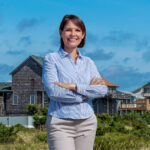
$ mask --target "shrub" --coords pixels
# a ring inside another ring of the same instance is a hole
[[[148,124],[150,124],[150,112],[146,111],[148,112],[144,112],[141,116],[144,121]]]
[[[107,132],[111,132],[112,130],[111,126],[113,123],[112,117],[108,114],[98,114],[97,117],[97,123],[98,121],[96,135],[98,136],[102,136],[103,135]]]
[[[112,127],[112,131],[115,131],[123,133],[128,133],[128,131],[125,127],[125,125],[121,122],[114,122]]]
[[[145,122],[139,121],[135,121],[132,123],[134,128],[138,130],[139,129],[143,129],[147,128],[147,124],[143,123]]]
[[[26,131],[28,129],[26,128],[22,125],[21,124],[17,124],[13,126],[14,130],[14,131],[18,132],[19,131]]]
[[[42,129],[41,128],[45,125],[46,121],[46,116],[42,116],[38,114],[36,114],[33,116],[34,120],[34,127]]]
[[[42,107],[41,106],[41,111],[42,115],[47,116],[48,111],[48,107],[46,106]]]
[[[97,118],[100,119],[100,123],[101,122],[105,125],[111,125],[113,121],[112,117],[108,114],[106,113],[102,113],[104,114],[99,114],[98,113]]]
[[[138,112],[129,112],[131,113],[126,113],[123,115],[122,116],[123,121],[124,120],[137,121],[142,121],[140,122],[144,121],[141,114]]]
[[[27,110],[29,115],[34,115],[36,112],[37,114],[40,109],[40,105],[36,104],[28,104],[27,106],[26,104],[26,108]]]
[[[47,133],[41,133],[41,132],[37,134],[36,137],[39,141],[47,143],[48,141]]]
[[[140,129],[137,129],[139,130],[135,129],[131,132],[136,136],[140,138],[142,137],[143,138],[146,140],[149,140],[150,138],[150,129],[148,128],[144,129],[144,128]]]
[[[119,114],[114,114],[113,119],[113,121],[117,121],[118,122],[122,121],[122,116]]]
[[[0,124],[0,143],[3,143],[14,142],[16,138],[16,134],[18,131],[19,130],[14,130],[16,129],[12,126],[13,127],[7,127],[1,123]]]
[[[96,132],[96,136],[101,136],[105,134],[105,128],[103,126],[99,125],[97,128]]]
[[[95,139],[94,150],[128,150],[126,149],[131,150],[136,150],[140,149],[141,144],[143,144],[143,147],[145,143],[143,143],[140,139],[133,135],[128,134],[126,135],[127,134],[113,133],[108,133],[103,136],[97,136]]]

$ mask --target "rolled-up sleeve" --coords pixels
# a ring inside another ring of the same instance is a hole
[[[88,97],[89,98],[93,99],[96,98],[104,97],[106,95],[108,91],[108,87],[105,85],[95,85],[83,84],[77,83],[77,91],[78,93]],[[99,78],[101,77],[98,71],[96,66],[92,60],[90,59],[89,58],[90,68],[90,76],[91,80],[95,77]]]
[[[78,84],[77,87],[77,92],[84,95],[85,96],[89,97],[87,98],[93,98],[91,99],[103,97],[107,94],[108,89],[106,85],[90,85]]]
[[[55,64],[51,55],[49,54],[47,54],[44,59],[43,61],[43,65],[42,80],[44,87],[45,90],[47,94],[51,99],[62,102],[69,103],[78,103],[82,102],[83,98],[84,97],[80,94],[70,90],[60,87],[52,82],[59,82],[56,68]]]

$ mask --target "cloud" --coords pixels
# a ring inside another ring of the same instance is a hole
[[[137,40],[136,43],[136,49],[137,51],[142,50],[148,48],[149,44],[149,43],[148,39],[144,38],[145,39]]]
[[[34,18],[30,19],[25,19],[21,20],[17,27],[17,28],[19,31],[23,31],[29,28],[36,26],[40,21],[38,19]]]
[[[31,45],[31,40],[29,36],[25,36],[21,37],[18,43],[20,45],[26,46]]]
[[[1,71],[0,76],[0,82],[5,82],[9,80],[11,80],[11,76],[9,76],[9,73],[15,68],[12,66],[10,66],[6,64],[0,64],[0,73]]]
[[[95,35],[89,31],[88,30],[87,35],[86,39],[87,39],[86,43],[89,44],[94,44],[98,42],[99,40],[98,36],[96,35]]]
[[[103,37],[101,40],[102,43],[108,44],[112,45],[110,44],[116,45],[127,44],[127,43],[135,40],[136,38],[135,39],[135,34],[127,32],[121,31],[117,31],[113,30],[115,31],[110,31],[108,35]]]
[[[146,62],[150,62],[150,50],[145,51],[142,55],[142,59]]]
[[[26,53],[26,51],[22,50],[10,50],[6,52],[7,54],[12,55],[20,55]]]
[[[134,48],[135,51],[146,50],[150,47],[150,38],[148,37],[140,37],[137,35],[133,33],[122,31],[115,30],[111,31],[106,35],[102,37],[99,41],[100,44],[104,46],[112,46],[123,47],[121,46],[132,48],[130,47]]]
[[[0,12],[0,24],[2,21],[2,14]]]
[[[115,53],[109,52],[105,52],[104,49],[97,49],[93,52],[86,53],[87,57],[88,56],[94,60],[109,60],[113,58],[114,54]]]
[[[123,62],[127,63],[130,59],[131,58],[127,57],[123,59]]]
[[[102,76],[114,83],[120,86],[120,89],[125,90],[131,91],[136,89],[150,81],[150,72],[140,73],[142,72],[140,72],[136,69],[132,67],[125,67],[121,65],[113,65],[111,66],[110,66],[102,71]]]
[[[50,43],[54,46],[58,47],[59,44],[60,46],[60,39],[59,32],[57,30],[52,34],[51,34],[49,38],[50,38]]]

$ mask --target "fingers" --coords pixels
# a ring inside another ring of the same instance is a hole
[[[105,83],[103,79],[101,78],[103,77],[98,78],[94,77],[90,83],[90,85],[99,85],[97,84],[105,85]]]
[[[90,85],[95,85],[97,78],[98,77],[94,77],[90,83]]]
[[[63,88],[66,88],[67,89],[76,91],[77,89],[77,88],[76,84],[68,83],[56,82],[52,82],[55,84]]]
[[[55,84],[61,87],[65,86],[64,85],[63,83],[59,82],[52,82]]]
[[[105,83],[103,79],[102,78],[101,76],[97,81],[97,84],[105,85]]]

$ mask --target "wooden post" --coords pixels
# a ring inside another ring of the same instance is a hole
[[[107,98],[107,112],[109,115],[109,104],[108,95]]]
[[[44,91],[42,91],[42,107],[44,107]]]

